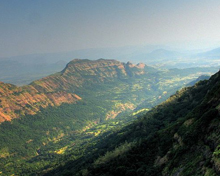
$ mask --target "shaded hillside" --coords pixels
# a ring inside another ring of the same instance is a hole
[[[180,91],[158,106],[154,108],[134,123],[107,135],[100,136],[96,144],[91,145],[88,148],[89,153],[85,153],[82,157],[76,160],[72,160],[46,175],[105,175],[111,176],[116,175],[130,175],[134,176],[147,175],[155,176],[164,175],[183,176],[200,175],[220,175],[220,158],[219,154],[220,138],[220,118],[219,114],[220,94],[220,71],[207,80],[198,82],[194,87],[184,88]],[[71,157],[70,153],[67,157]]]
[[[126,129],[124,138],[131,141],[131,137],[138,144],[127,152],[109,161],[96,165],[91,171],[91,175],[102,175],[103,173],[111,175],[118,173],[121,175],[192,175],[219,175],[220,171],[219,162],[219,147],[220,143],[219,139],[220,135],[219,126],[220,122],[219,117],[219,107],[220,73],[216,73],[209,81],[200,82],[192,88],[184,89],[144,116],[143,119]],[[132,134],[132,137],[128,136],[127,134]]]
[[[185,69],[177,69],[160,71],[142,64],[123,63],[113,60],[105,60],[101,59],[96,61],[84,60],[74,60],[69,63],[63,71],[36,81],[27,86],[19,87],[9,84],[2,83],[1,96],[1,112],[11,117],[21,117],[0,123],[0,172],[6,175],[16,174],[21,175],[30,175],[33,173],[43,173],[56,166],[58,161],[62,161],[64,156],[64,163],[72,158],[71,160],[80,159],[91,144],[93,145],[98,142],[90,142],[101,138],[104,133],[109,134],[121,128],[157,104],[163,101],[179,88],[196,78],[202,74],[209,74],[210,71],[203,68]],[[127,113],[137,114],[133,116],[126,116]],[[139,105],[143,105],[145,109],[140,109]],[[131,112],[136,108],[137,112]],[[72,157],[68,157],[69,153]]]
[[[167,92],[172,86],[175,87],[180,85],[188,82],[197,76],[199,76],[201,71],[207,73],[203,70],[199,68],[191,70],[181,70],[159,71],[151,67],[149,67],[143,64],[134,65],[131,63],[123,63],[113,60],[106,60],[102,59],[95,61],[75,59],[69,63],[63,71],[33,82],[30,85],[19,87],[10,84],[0,83],[0,89],[1,93],[0,102],[0,122],[19,117],[26,114],[36,114],[41,108],[45,108],[49,106],[58,106],[62,103],[74,103],[82,97],[88,92],[96,91],[98,85],[109,83],[113,85],[118,81],[125,86],[125,89],[130,88],[134,90],[136,100],[138,96],[140,101],[139,104],[144,101],[143,95],[147,95],[152,91],[156,93],[156,96],[162,96],[162,89]],[[168,84],[175,81],[175,86]],[[132,102],[133,106],[137,103]]]

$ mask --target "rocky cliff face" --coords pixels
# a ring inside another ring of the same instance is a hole
[[[96,61],[84,60],[75,59],[68,64],[65,69],[61,72],[44,78],[33,82],[29,85],[21,87],[18,87],[11,84],[6,84],[0,81],[0,123],[7,120],[9,121],[14,118],[17,118],[25,114],[36,114],[41,108],[45,108],[49,106],[58,106],[64,103],[74,103],[81,99],[79,96],[74,93],[75,90],[84,87],[88,87],[94,84],[112,80],[116,78],[144,74],[145,65],[141,64],[137,65],[134,65],[130,63],[125,64],[114,60],[107,60],[101,59]]]
[[[128,76],[144,74],[144,70],[145,66],[144,64],[134,65],[128,62],[127,64],[114,60],[108,60],[100,59],[96,61],[84,60],[75,59],[69,63],[68,63],[66,67],[63,71],[58,74],[47,77],[44,78],[38,81],[33,82],[31,85],[32,85],[43,91],[48,91],[61,90],[59,89],[73,91],[78,88],[82,87],[92,84],[108,81],[115,78],[126,77]]]
[[[2,122],[6,120],[10,121],[11,119],[16,118],[22,115],[27,114],[34,114],[40,110],[40,108],[45,108],[48,106],[58,106],[63,103],[73,103],[80,99],[81,98],[73,93],[68,93],[64,91],[47,92],[43,92],[31,85],[23,87],[17,87],[15,86],[10,84],[0,83],[0,122]]]

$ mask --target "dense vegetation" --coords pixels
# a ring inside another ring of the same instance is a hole
[[[117,70],[117,76],[108,78],[113,72],[110,68],[106,67],[109,72],[102,72],[102,70],[95,70],[97,75],[91,75],[91,70],[84,72],[77,72],[82,79],[86,83],[78,88],[74,84],[74,92],[83,99],[75,104],[63,104],[57,107],[42,108],[36,115],[26,115],[14,120],[10,122],[5,122],[0,125],[0,173],[3,175],[41,175],[46,174],[53,175],[56,173],[59,175],[93,174],[98,173],[103,173],[115,174],[102,168],[106,168],[104,167],[115,169],[114,163],[120,162],[126,169],[130,170],[130,166],[123,165],[122,161],[117,159],[135,149],[136,150],[148,140],[153,141],[156,131],[164,128],[170,123],[183,116],[197,105],[201,99],[193,101],[186,99],[182,105],[176,105],[174,100],[172,110],[159,110],[169,105],[165,103],[156,108],[152,109],[146,116],[141,118],[141,114],[143,114],[157,104],[161,102],[183,85],[197,77],[203,69],[198,68],[181,70],[175,69],[163,71],[159,71],[149,67],[145,68],[146,75],[135,74],[139,70],[134,67],[129,67],[129,62],[125,67],[127,75],[126,76]],[[73,77],[73,73],[66,69],[61,74],[66,73],[66,78]],[[40,86],[45,86],[44,82],[42,80],[32,83]],[[192,88],[187,88],[188,92],[184,93],[185,97]],[[191,99],[194,100],[194,94],[198,95],[196,89]],[[183,93],[179,92],[176,96],[180,97]],[[169,113],[169,118],[163,115]],[[138,122],[131,122],[138,118]],[[212,71],[206,69],[206,73]],[[51,81],[48,77],[45,81]],[[54,172],[50,170],[57,168]],[[56,84],[58,79],[54,79]],[[152,169],[151,165],[147,166]],[[135,112],[131,111],[135,108]],[[116,158],[117,162],[113,162]],[[69,88],[68,91],[73,91]],[[188,107],[189,103],[192,106]],[[106,164],[110,162],[109,166]],[[153,142],[152,147],[154,148]],[[130,159],[136,161],[132,158]]]
[[[71,160],[64,165],[59,167],[55,170],[48,173],[45,175],[106,175],[110,176],[117,175],[153,175],[182,175],[186,176],[197,175],[219,175],[220,171],[219,149],[220,143],[220,132],[219,128],[220,122],[219,112],[220,96],[220,73],[216,73],[210,80],[198,82],[195,86],[182,89],[172,96],[165,102],[154,108],[131,124],[110,134],[101,136],[101,140],[94,145],[91,144],[92,150],[88,148],[87,152],[80,158],[76,160]]]

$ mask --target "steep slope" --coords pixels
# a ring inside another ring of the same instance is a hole
[[[148,68],[152,70],[154,69],[143,64],[134,65],[128,62],[127,64],[114,60],[108,60],[100,59],[96,61],[84,60],[76,59],[67,64],[66,68],[59,74],[41,79],[30,84],[36,87],[41,90],[44,91],[58,90],[63,89],[71,91],[75,91],[83,87],[88,87],[95,84],[108,81],[112,81],[115,78],[125,78],[127,77],[146,74]]]
[[[107,83],[112,83],[116,84],[117,80],[121,83],[126,83],[126,86],[134,84],[138,86],[133,88],[138,94],[137,89],[142,89],[141,91],[145,94],[151,91],[157,91],[156,89],[158,80],[164,80],[163,88],[171,87],[168,83],[168,79],[179,77],[181,80],[173,80],[173,82],[177,82],[177,85],[184,81],[182,77],[183,76],[181,72],[187,72],[178,70],[172,71],[160,71],[142,64],[133,65],[132,63],[123,63],[113,60],[108,60],[100,59],[95,61],[75,59],[69,63],[63,71],[33,82],[30,85],[19,87],[10,84],[0,83],[0,122],[1,122],[22,116],[26,114],[36,114],[41,108],[45,108],[49,106],[59,106],[63,103],[74,103],[81,99],[81,97],[86,92],[95,90],[99,85],[103,85]],[[199,74],[201,74],[200,71],[194,70],[183,75],[185,76],[190,74],[194,77],[188,77],[187,79],[191,80]],[[143,87],[139,87],[140,82]],[[144,86],[150,86],[145,89]],[[138,84],[137,78],[140,80]],[[143,100],[143,97],[139,96]],[[161,96],[158,92],[159,96]]]
[[[34,82],[27,86],[19,87],[9,84],[0,83],[0,122],[13,119],[26,114],[36,114],[41,108],[45,108],[49,106],[58,106],[63,103],[74,103],[81,98],[73,92],[85,87],[90,88],[91,86],[101,82],[108,81],[114,78],[125,77],[129,75],[137,75],[144,74],[143,70],[145,66],[140,65],[136,66],[131,64],[124,64],[117,61],[111,60],[101,60],[95,61],[83,60],[79,60],[75,59],[67,65],[65,69],[60,73],[46,77]]]
[[[219,157],[220,135],[220,118],[219,114],[220,108],[220,71],[207,80],[198,82],[195,86],[185,88],[178,92],[163,103],[150,111],[134,123],[108,135],[106,134],[99,138],[97,144],[89,147],[87,153],[81,158],[75,161],[73,160],[51,172],[46,175],[107,175],[130,175],[134,176],[147,175],[155,176],[164,175],[180,176],[201,175],[210,175],[214,176],[220,174],[220,161]],[[68,157],[72,157],[69,153]]]
[[[220,173],[219,157],[220,135],[220,118],[219,114],[220,94],[220,73],[216,73],[209,81],[200,82],[193,87],[184,89],[150,112],[140,121],[130,127],[126,133],[133,130],[134,134],[132,138],[136,141],[145,140],[125,154],[109,162],[102,163],[94,168],[91,175],[100,175],[100,173],[111,173],[110,175],[117,172],[123,175],[177,175],[219,175]],[[127,135],[126,134],[127,140],[132,140]],[[127,170],[127,172],[123,174],[122,170]]]
[[[45,108],[49,106],[58,106],[63,103],[73,103],[81,99],[80,97],[73,93],[69,93],[61,90],[59,91],[50,91],[45,92],[41,91],[34,86],[31,85],[23,87],[17,87],[13,85],[9,84],[6,84],[1,82],[0,85],[0,122],[2,122],[6,120],[9,121],[22,115],[29,114],[36,114],[40,109],[41,108]]]
[[[2,92],[2,108],[7,110],[5,114],[11,117],[21,117],[10,121],[6,121],[0,124],[0,172],[6,175],[11,175],[16,173],[18,175],[28,175],[45,172],[57,165],[56,161],[66,157],[62,162],[64,163],[69,160],[79,161],[84,154],[93,151],[90,145],[99,144],[96,140],[102,138],[103,132],[108,131],[107,135],[115,131],[114,125],[119,129],[130,121],[134,119],[133,117],[126,117],[124,113],[129,113],[139,105],[144,105],[144,111],[140,110],[140,112],[145,112],[163,100],[180,87],[203,74],[207,74],[211,71],[206,68],[182,69],[184,70],[177,69],[160,71],[142,64],[134,65],[130,63],[123,63],[113,60],[105,60],[101,59],[96,61],[84,60],[77,59],[70,62],[63,71],[36,81],[27,86],[18,87],[8,84],[1,84],[5,87]],[[109,145],[114,148],[124,141],[117,143],[118,140],[114,140],[111,145],[107,140],[104,145],[107,150]],[[108,138],[104,136],[103,141]],[[100,148],[101,145],[93,149]],[[68,154],[73,155],[70,158]],[[71,154],[72,149],[75,151]],[[81,162],[76,163],[78,166]]]

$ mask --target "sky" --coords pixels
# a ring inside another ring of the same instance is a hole
[[[36,0],[32,1],[28,0],[0,0],[0,57],[6,57],[20,55],[39,53],[48,53],[70,51],[81,49],[129,46],[144,45],[150,44],[157,45],[161,44],[177,46],[192,47],[207,47],[220,46],[220,0]]]

